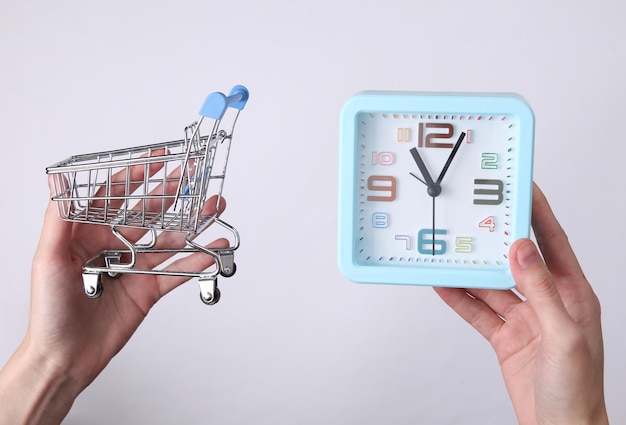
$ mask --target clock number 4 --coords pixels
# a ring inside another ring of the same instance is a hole
[[[478,226],[481,228],[487,228],[490,232],[494,232],[496,225],[494,216],[489,216],[479,222]]]
[[[376,175],[371,175],[367,181],[367,189],[377,194],[367,196],[367,201],[376,201],[391,202],[396,199],[397,187],[397,183],[396,178],[392,176]]]

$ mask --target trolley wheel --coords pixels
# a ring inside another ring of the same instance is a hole
[[[91,299],[95,299],[100,297],[103,291],[103,287],[100,273],[95,274],[85,273],[84,275],[83,273],[84,291],[86,296]]]
[[[213,298],[208,300],[204,297],[202,293],[200,293],[200,298],[204,304],[209,305],[213,305],[217,303],[220,299],[221,295],[219,288],[215,288],[214,294]]]
[[[220,274],[224,277],[229,277],[233,276],[236,272],[237,268],[236,263],[232,263],[232,266],[228,268],[229,267],[220,269]]]

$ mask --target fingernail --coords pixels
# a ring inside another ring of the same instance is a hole
[[[535,246],[531,241],[526,241],[519,249],[517,255],[517,259],[519,264],[524,268],[528,268],[534,265],[538,261],[540,261],[540,257],[538,252]]]

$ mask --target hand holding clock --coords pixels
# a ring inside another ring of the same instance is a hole
[[[553,214],[543,193],[535,185],[533,195],[533,227],[543,258],[530,240],[522,238],[512,246],[510,252],[511,269],[517,284],[517,289],[528,301],[524,301],[511,291],[485,290],[468,290],[456,288],[435,288],[440,297],[490,342],[496,353],[507,388],[520,424],[608,424],[605,404],[603,381],[603,348],[599,301],[585,277],[563,230]]]

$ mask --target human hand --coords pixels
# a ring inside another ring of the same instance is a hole
[[[107,226],[61,221],[57,215],[57,206],[51,200],[45,213],[43,229],[33,262],[31,288],[31,303],[28,330],[24,340],[0,374],[0,424],[29,423],[43,423],[58,424],[67,413],[76,396],[89,385],[130,338],[156,302],[167,293],[190,278],[186,277],[138,274],[123,274],[118,280],[105,282],[104,294],[99,299],[89,299],[83,294],[82,265],[102,250],[120,247],[120,242]],[[213,265],[213,258],[203,253],[195,253],[179,259],[168,266],[169,270],[203,270]],[[185,246],[184,235],[176,232],[161,232],[154,248],[164,247],[173,248]],[[138,257],[136,267],[149,269],[169,259],[173,253],[152,254],[151,258]],[[129,241],[138,241],[145,232],[141,229],[126,229],[123,234]],[[216,196],[205,203],[202,213],[208,215],[216,213]],[[219,248],[228,247],[228,240],[219,239],[208,246]],[[222,198],[220,212],[226,207]]]
[[[519,422],[523,425],[538,424],[608,424],[604,398],[603,371],[604,361],[599,302],[590,285],[586,279],[564,232],[554,215],[543,193],[536,185],[533,192],[532,225],[543,259],[533,242],[527,239],[518,240],[510,249],[510,266],[517,285],[517,290],[527,301],[523,300],[512,291],[484,290],[469,290],[454,288],[434,288],[439,296],[489,341],[497,356],[505,383]]]

